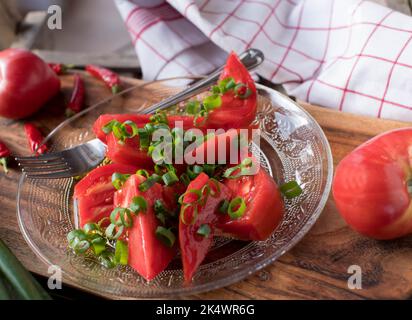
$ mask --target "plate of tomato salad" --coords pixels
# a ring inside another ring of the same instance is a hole
[[[18,203],[19,222],[25,237],[38,255],[49,264],[63,265],[62,270],[71,279],[86,289],[97,290],[126,297],[152,297],[194,293],[214,289],[234,282],[266,266],[292,247],[311,227],[322,210],[329,193],[332,171],[330,149],[322,130],[310,116],[295,103],[282,95],[255,82],[235,54],[231,52],[218,82],[203,94],[168,110],[149,115],[129,111],[131,101],[136,102],[134,94],[121,98],[122,112],[113,112],[116,102],[105,110],[89,114],[73,125],[72,132],[53,141],[58,149],[79,138],[79,133],[88,130],[80,139],[85,141],[96,137],[107,145],[106,158],[103,163],[82,177],[49,182],[24,178],[20,181]],[[32,206],[36,201],[45,202],[39,195],[48,190],[46,201],[53,202],[58,198],[59,215],[53,219]],[[144,84],[147,96],[163,98],[174,89],[151,88]],[[169,134],[168,144],[154,137],[159,130]],[[253,130],[259,130],[257,140],[250,137]],[[215,155],[212,160],[206,157],[210,153]],[[171,151],[168,158],[165,150]],[[29,222],[28,211],[32,212]]]

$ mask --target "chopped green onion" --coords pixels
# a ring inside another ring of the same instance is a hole
[[[138,187],[141,192],[145,192],[149,189],[156,183],[160,181],[161,177],[156,174],[154,174],[152,175],[139,185],[139,187]]]
[[[196,100],[191,100],[193,101],[189,101],[186,105],[186,112],[189,114],[194,115],[201,111],[201,107],[200,102]]]
[[[226,169],[223,175],[224,178],[232,179],[236,179],[242,176],[249,175],[253,175],[253,173],[251,170],[251,168],[253,164],[253,162],[251,158],[245,158],[239,165]],[[231,174],[239,170],[238,174],[233,175]]]
[[[84,253],[85,252],[89,249],[90,245],[90,244],[84,231],[80,229],[79,229],[71,231],[67,236],[67,239],[69,243],[69,247],[72,248],[75,253],[80,254]]]
[[[140,212],[144,212],[147,211],[147,202],[144,197],[140,196],[136,196],[134,197],[133,197],[132,201],[129,207],[130,211],[131,211],[136,214]]]
[[[115,224],[111,223],[106,229],[105,232],[105,236],[109,239],[118,239],[122,234],[124,230],[124,226],[119,226],[119,227]],[[115,233],[116,230],[117,232]],[[116,229],[117,227],[117,230]]]
[[[127,121],[123,122],[123,126],[125,127],[126,137],[128,138],[132,138],[137,135],[138,135],[138,129],[137,124],[130,120],[125,120]],[[126,126],[130,127],[132,130],[132,132],[130,134],[128,131],[126,127]]]
[[[220,189],[220,184],[216,179],[212,178],[208,180],[209,190],[210,190],[209,192],[211,196],[216,197],[220,195],[221,187]]]
[[[187,173],[183,173],[182,175],[181,173],[180,179],[184,184],[187,187],[189,185],[190,181],[190,179]]]
[[[117,226],[132,227],[133,223],[132,212],[127,208],[116,207],[111,213],[110,215],[110,219],[111,223],[116,225]]]
[[[207,111],[208,111],[212,110],[221,106],[222,102],[221,96],[217,94],[214,94],[207,97],[203,100],[203,105],[206,110]]]
[[[150,121],[153,123],[161,123],[168,124],[168,120],[167,115],[164,111],[156,111],[156,113],[152,116],[150,117]]]
[[[101,229],[99,225],[95,223],[88,223],[83,226],[83,229],[86,234],[99,233],[101,232]]]
[[[184,204],[190,204],[188,205],[198,204],[202,199],[202,193],[200,190],[194,189],[189,189],[191,190],[187,190],[185,193],[180,196],[178,202],[183,205]],[[197,199],[194,201],[187,203],[188,202],[184,202],[184,197],[189,194],[193,194],[195,195]]]
[[[199,165],[195,165],[194,164],[193,169],[194,174],[198,175],[203,172],[203,167]]]
[[[224,200],[223,199],[219,205],[218,211],[223,214],[226,214],[229,206],[229,201],[225,199]]]
[[[116,190],[117,188],[117,190],[121,189],[121,188],[125,182],[130,176],[130,174],[123,174],[116,172],[112,174],[112,183]]]
[[[179,181],[179,179],[174,171],[168,171],[167,173],[163,174],[162,179],[165,185],[169,186]]]
[[[287,199],[291,199],[299,196],[303,191],[302,189],[296,181],[290,181],[280,186],[280,188],[279,188],[282,193]]]
[[[209,225],[207,224],[202,224],[198,229],[196,233],[201,236],[205,237],[206,239],[210,234],[211,230]]]
[[[144,150],[148,149],[148,148],[150,144],[150,138],[151,134],[144,128],[139,128],[138,131],[139,139],[139,143],[140,149]]]
[[[126,265],[127,265],[128,261],[128,246],[126,243],[126,242],[119,240],[116,241],[115,249],[114,260],[117,264]]]
[[[105,268],[110,269],[115,267],[116,265],[114,255],[112,252],[105,250],[99,256],[99,261]]]
[[[236,97],[238,97],[242,99],[245,99],[249,97],[252,93],[252,91],[248,88],[246,84],[240,83],[236,85],[234,89]]]
[[[181,208],[180,217],[181,222],[186,225],[189,224],[193,224],[196,220],[198,215],[198,209],[197,205],[188,204],[184,204]],[[186,220],[186,210],[190,209],[188,208],[193,208],[193,213],[192,220],[188,223]]]
[[[241,217],[242,217],[245,212],[246,208],[246,204],[243,198],[241,197],[235,197],[229,204],[228,209],[228,213],[231,219],[237,219]]]
[[[148,171],[144,169],[141,169],[137,170],[136,174],[139,175],[144,176],[142,177],[148,178],[150,175]]]
[[[106,134],[108,134],[113,131],[112,130],[114,126],[120,126],[121,124],[120,122],[116,120],[112,120],[102,127],[102,131]]]
[[[171,248],[174,245],[176,238],[174,234],[171,230],[166,228],[162,226],[158,226],[155,232],[156,236],[162,243]]]
[[[214,175],[216,167],[216,165],[212,164],[204,164],[203,167],[203,172],[204,172],[210,177],[212,177]]]
[[[96,255],[100,255],[106,248],[107,241],[102,236],[96,235],[96,237],[92,240],[91,241],[91,245],[95,254]]]

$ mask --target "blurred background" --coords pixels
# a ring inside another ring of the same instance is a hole
[[[47,62],[60,62],[82,66],[89,63],[103,65],[125,73],[139,73],[139,63],[128,33],[113,0],[0,0],[0,50],[9,47],[21,47],[33,50]],[[48,6],[58,4],[62,9],[62,30],[51,30],[47,29]]]
[[[0,50],[9,47],[21,47],[32,50],[46,61],[73,64],[80,66],[91,63],[108,67],[124,74],[138,77],[140,73],[138,58],[131,43],[129,34],[114,3],[114,0],[0,0]],[[62,8],[62,30],[48,30],[47,25],[47,8],[55,3]],[[372,0],[407,14],[411,14],[410,0]]]

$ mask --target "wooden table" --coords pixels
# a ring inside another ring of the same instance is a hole
[[[204,299],[330,299],[397,298],[412,298],[412,237],[394,241],[380,242],[364,238],[348,228],[336,210],[332,197],[330,197],[324,211],[315,225],[299,244],[273,264],[262,271],[234,285],[204,294],[200,294],[189,298]],[[317,120],[324,130],[332,147],[335,165],[348,153],[361,143],[375,135],[390,129],[409,126],[405,123],[373,119],[344,113],[304,104],[304,108]],[[20,173],[15,167],[7,175],[0,173],[0,201],[1,213],[0,236],[29,270],[35,273],[47,276],[47,268],[33,253],[24,240],[18,228],[16,216],[16,200],[17,184]],[[0,119],[0,138],[8,143],[14,154],[29,155],[26,141],[22,129],[22,122]],[[42,126],[51,129],[64,118],[61,113],[63,109],[62,96],[50,103],[42,112],[30,119]],[[111,95],[100,82],[87,78],[88,105]],[[348,267],[355,264],[361,266],[363,273],[363,290],[348,290],[347,280],[350,275],[347,271]],[[72,83],[71,76],[64,76],[62,80],[63,86],[62,92],[66,98],[70,94]],[[128,82],[136,83],[140,80],[128,80]]]

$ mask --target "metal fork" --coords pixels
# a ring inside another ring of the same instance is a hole
[[[51,179],[64,178],[76,176],[83,174],[97,166],[104,159],[106,152],[106,145],[98,139],[94,139],[86,143],[58,152],[50,153],[38,156],[20,157],[15,158],[22,170],[28,178],[45,179]],[[190,86],[186,89],[147,108],[142,113],[147,114],[152,113],[158,110],[162,110],[183,101],[200,93],[215,83],[218,79],[223,67],[223,66],[218,69],[203,79]],[[263,63],[264,57],[263,53],[259,50],[250,48],[239,56],[239,58],[249,71]]]

